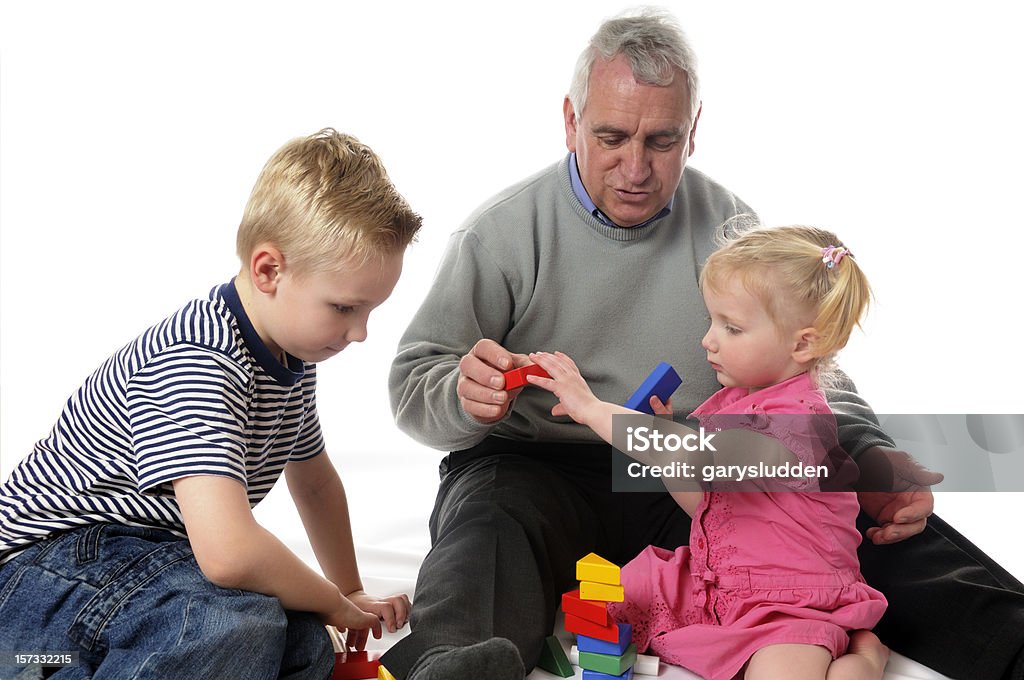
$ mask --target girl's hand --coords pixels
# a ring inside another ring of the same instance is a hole
[[[380,639],[382,632],[380,618],[377,614],[365,611],[347,597],[341,596],[340,601],[336,608],[324,617],[324,623],[332,625],[340,631],[346,634],[347,645],[353,649],[360,650],[364,649],[370,631],[373,631],[374,638]]]
[[[361,590],[350,593],[346,596],[362,610],[376,614],[390,633],[393,633],[406,625],[411,609],[411,604],[407,595],[403,594],[380,598],[368,594]]]
[[[553,393],[561,401],[552,408],[552,416],[563,416],[567,415],[577,422],[589,426],[595,407],[601,403],[593,393],[581,375],[578,368],[571,358],[560,352],[553,353],[540,352],[530,354],[530,359],[545,369],[551,378],[546,378],[530,375],[526,377],[530,383]]]
[[[649,402],[655,415],[665,417],[672,419],[673,415],[673,411],[671,397],[667,402],[663,403],[657,395],[651,395]]]

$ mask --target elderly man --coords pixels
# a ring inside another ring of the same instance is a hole
[[[544,637],[551,632],[560,593],[572,589],[574,561],[591,550],[622,564],[650,543],[671,548],[688,543],[689,519],[666,493],[612,493],[612,453],[588,429],[549,414],[554,398],[536,388],[505,390],[502,372],[526,364],[528,351],[562,349],[576,358],[598,398],[622,403],[657,362],[669,361],[685,378],[675,401],[675,417],[682,418],[719,387],[700,345],[707,318],[697,284],[698,273],[725,221],[751,210],[733,194],[693,168],[684,169],[693,147],[701,105],[693,54],[676,24],[667,16],[648,12],[606,21],[581,56],[563,112],[569,156],[489,200],[454,233],[432,288],[401,342],[390,379],[393,408],[400,427],[424,444],[451,452],[441,465],[441,486],[430,522],[432,545],[417,582],[411,632],[383,660],[396,677],[419,680],[466,677],[518,680],[538,662]],[[913,467],[877,426],[871,410],[851,389],[830,392],[845,448],[860,461],[875,458],[903,461],[912,481],[905,492],[862,496],[868,540],[861,553],[866,579],[887,593],[892,607],[877,631],[888,645],[950,675],[976,678],[1021,677],[1019,654],[1024,627],[1022,586],[939,520],[926,521],[932,509],[931,493],[914,488],[938,479]],[[964,616],[983,597],[986,619]]]

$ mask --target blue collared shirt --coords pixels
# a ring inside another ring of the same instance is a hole
[[[576,152],[571,152],[568,161],[571,184],[574,192],[581,204],[597,219],[608,226],[620,227],[609,218],[594,204],[581,180],[576,160]],[[647,221],[635,226],[644,226],[669,214],[673,206],[674,194],[669,201],[668,205]]]

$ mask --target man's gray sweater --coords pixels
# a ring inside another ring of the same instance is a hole
[[[492,339],[513,353],[560,350],[574,359],[597,397],[622,404],[661,360],[674,365],[684,382],[672,399],[677,421],[682,419],[720,387],[700,345],[709,321],[698,286],[699,269],[715,247],[726,220],[752,211],[733,194],[694,168],[685,169],[670,214],[643,226],[624,228],[607,226],[586,211],[572,191],[566,158],[544,170],[502,192],[481,206],[452,236],[429,293],[400,342],[389,380],[393,412],[401,429],[425,445],[444,450],[466,449],[491,434],[512,439],[539,441],[595,442],[600,440],[590,429],[549,413],[557,400],[549,392],[527,386],[518,396],[505,419],[489,426],[478,423],[462,411],[456,392],[459,360],[482,338]],[[858,439],[857,450],[867,445],[887,443],[871,422],[870,410],[854,393],[829,394],[834,408],[858,413],[844,439]]]

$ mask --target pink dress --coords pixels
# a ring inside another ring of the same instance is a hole
[[[633,624],[633,640],[641,652],[649,651],[667,662],[683,666],[710,680],[732,679],[756,651],[770,644],[799,643],[824,646],[835,658],[847,651],[848,631],[873,628],[887,607],[884,596],[863,582],[856,553],[861,537],[854,524],[859,505],[854,492],[755,492],[715,491],[713,482],[694,513],[689,545],[672,551],[650,546],[621,569],[626,601],[610,606],[616,619]],[[744,426],[779,438],[803,464],[820,464],[829,443],[821,441],[821,423],[827,423],[834,441],[835,423],[824,397],[805,374],[751,394],[740,388],[722,388],[694,412],[706,429]],[[807,478],[789,482],[790,488],[813,489],[817,486]],[[802,427],[809,428],[814,414],[816,430],[795,431]]]

